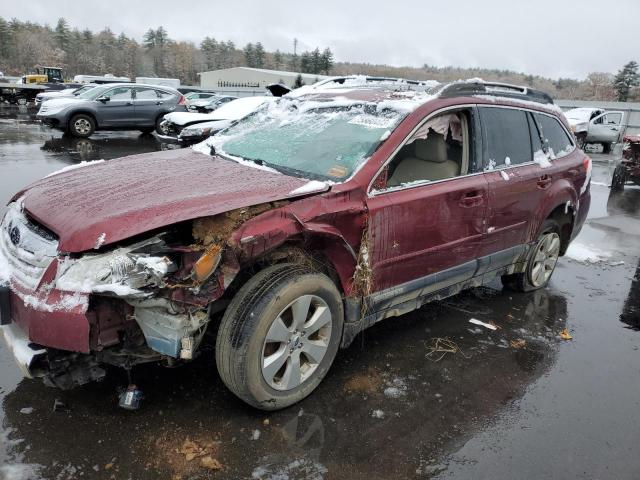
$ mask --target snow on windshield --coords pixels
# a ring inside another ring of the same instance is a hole
[[[407,112],[392,109],[390,105],[370,103],[337,97],[327,101],[317,100],[298,101],[284,98],[266,105],[217,136],[209,138],[205,148],[214,148],[216,152],[234,159],[240,159],[306,178],[325,180],[345,180],[376,150],[387,130],[393,130]]]

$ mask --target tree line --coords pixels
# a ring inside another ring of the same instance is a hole
[[[316,74],[331,75],[334,65],[333,54],[328,47],[323,50],[319,48],[301,53],[267,52],[261,42],[249,43],[241,48],[231,41],[218,40],[208,35],[198,46],[192,42],[173,40],[163,26],[148,29],[141,42],[122,33],[117,35],[108,28],[98,32],[85,29],[72,28],[64,18],[60,18],[54,27],[12,19],[8,21],[0,16],[0,70],[6,75],[21,75],[32,72],[39,65],[63,67],[65,79],[78,74],[99,75],[108,73],[133,78],[137,76],[179,78],[183,84],[199,84],[198,72],[209,70],[244,66]]]
[[[16,19],[6,20],[0,17],[0,70],[7,75],[20,75],[31,72],[38,65],[58,66],[63,68],[65,77],[70,78],[77,74],[111,74],[133,78],[137,76],[179,78],[183,84],[199,84],[197,72],[242,66],[315,74],[336,75],[359,74],[408,78],[420,80],[454,81],[463,78],[479,77],[486,80],[525,85],[545,91],[554,97],[566,99],[640,101],[640,77],[637,63],[632,61],[623,66],[616,74],[605,72],[592,72],[583,80],[568,78],[551,79],[509,70],[477,68],[440,67],[428,65],[420,67],[397,67],[379,64],[336,62],[330,48],[308,50],[300,52],[267,51],[261,42],[251,42],[239,48],[234,42],[207,36],[197,45],[192,42],[173,40],[163,26],[148,29],[141,42],[122,33],[117,34],[106,28],[99,32],[71,27],[63,17],[53,27]]]

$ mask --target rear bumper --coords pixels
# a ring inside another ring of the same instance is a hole
[[[15,324],[10,324],[0,327],[1,332],[4,339],[5,343],[25,377],[31,378],[44,376],[45,372],[34,368],[38,361],[46,357],[47,351],[32,344],[25,333],[21,330],[19,326]]]

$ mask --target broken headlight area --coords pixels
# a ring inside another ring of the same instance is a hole
[[[143,297],[151,295],[149,287],[162,288],[165,283],[165,278],[168,274],[177,271],[177,266],[171,258],[162,252],[164,243],[159,237],[127,247],[121,247],[107,253],[83,256],[77,259],[62,258],[59,262],[55,285],[60,290],[84,293],[108,293],[124,297]]]
[[[211,127],[207,128],[197,127],[187,127],[182,130],[179,135],[179,138],[188,138],[197,137],[210,136],[212,129]]]

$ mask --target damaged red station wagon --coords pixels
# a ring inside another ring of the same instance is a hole
[[[557,261],[580,230],[589,209],[591,161],[577,146],[563,115],[546,94],[522,87],[471,81],[434,86],[411,82],[370,82],[353,79],[304,88],[266,105],[193,149],[129,156],[54,174],[17,193],[8,207],[0,231],[0,267],[5,285],[0,296],[4,337],[24,372],[64,389],[104,377],[106,364],[127,368],[150,361],[173,366],[195,358],[208,333],[217,331],[215,353],[219,376],[236,396],[259,409],[274,410],[290,405],[309,395],[326,375],[340,347],[347,347],[359,332],[385,318],[404,314],[425,304],[501,278],[506,287],[526,292],[547,286]]]

